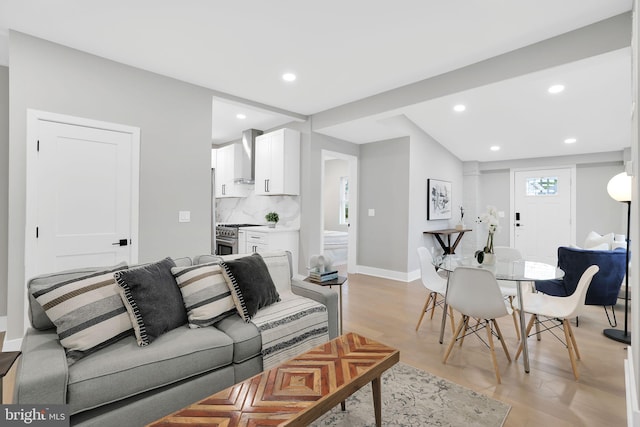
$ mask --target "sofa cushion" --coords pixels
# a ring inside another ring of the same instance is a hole
[[[127,264],[123,262],[110,267],[91,267],[81,268],[40,275],[30,279],[27,284],[29,299],[29,305],[28,316],[33,327],[38,330],[45,330],[55,328],[55,326],[46,314],[41,305],[37,302],[33,296],[34,293],[52,286],[58,283],[85,276],[102,271],[113,271],[126,268]]]
[[[202,264],[189,267],[173,267],[171,271],[180,289],[187,312],[189,327],[193,328],[209,326],[222,319],[236,312],[234,301],[222,272],[221,267],[217,264]]]
[[[232,339],[214,327],[191,329],[185,327],[172,330],[158,338],[152,346],[138,347],[134,336],[126,338],[79,361],[69,368],[69,379],[67,395],[71,413],[73,414],[109,403],[117,401],[191,377],[232,364],[233,346]]]
[[[293,275],[293,271],[291,265],[291,253],[288,251],[269,251],[260,253],[266,265],[278,292],[287,292],[291,290],[291,282]],[[219,262],[241,258],[247,256],[247,254],[236,254],[232,255],[219,256],[211,255],[205,255],[194,258],[198,261],[193,263],[201,263],[204,261],[215,261]]]
[[[268,268],[259,253],[254,254],[240,258],[221,262],[225,278],[232,293],[235,304],[241,317],[247,322],[253,317],[260,308],[270,305],[280,300],[278,293],[272,280]]]
[[[213,326],[232,338],[234,347],[233,356],[234,363],[240,363],[253,358],[261,354],[262,342],[261,335],[253,322],[247,323],[236,313],[218,322]]]
[[[181,294],[170,268],[175,267],[175,263],[168,257],[161,261],[128,270],[116,272],[115,278],[120,288],[121,297],[130,316],[139,346],[146,346],[152,342],[161,335],[171,330],[187,323],[187,316]]]
[[[57,283],[49,287],[34,292],[33,296],[42,307],[55,325],[61,345],[66,349],[67,360],[70,365],[86,355],[127,336],[133,334],[132,323],[119,294],[115,280],[113,271],[93,273],[89,275]]]

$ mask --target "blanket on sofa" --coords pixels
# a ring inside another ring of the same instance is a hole
[[[259,310],[257,314],[252,318],[252,322],[256,325],[261,334],[262,344],[263,370],[267,370],[329,340],[328,327],[328,314],[325,306],[310,299],[288,292],[280,294],[281,301]]]

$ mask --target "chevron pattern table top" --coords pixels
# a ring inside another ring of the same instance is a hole
[[[291,360],[228,388],[149,425],[154,427],[217,426],[233,427],[238,426],[256,427],[265,426],[306,426],[371,381],[373,387],[376,423],[380,426],[380,375],[399,361],[399,351],[370,339],[353,333],[348,333],[306,352]]]

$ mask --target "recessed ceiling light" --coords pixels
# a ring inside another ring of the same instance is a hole
[[[295,81],[297,77],[295,74],[291,73],[286,73],[282,75],[282,78],[284,81],[291,82]]]
[[[576,138],[568,138],[563,141],[567,144],[572,144],[578,141],[577,140]]]
[[[490,149],[492,151],[498,151],[500,150],[500,146],[494,145],[495,146],[491,146]]]
[[[238,113],[236,116],[237,119],[242,119],[240,120],[246,119],[246,115],[241,113]]]
[[[462,104],[458,104],[453,107],[454,111],[458,112],[462,112],[466,110],[466,106]]]
[[[564,91],[565,87],[564,85],[560,84],[555,84],[557,85],[553,85],[548,88],[548,92],[552,94],[556,94],[561,92]]]

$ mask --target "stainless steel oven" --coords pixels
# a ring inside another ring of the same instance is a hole
[[[239,253],[238,242],[238,229],[241,227],[247,227],[256,226],[256,224],[223,224],[216,226],[216,246],[215,255],[226,255]]]

